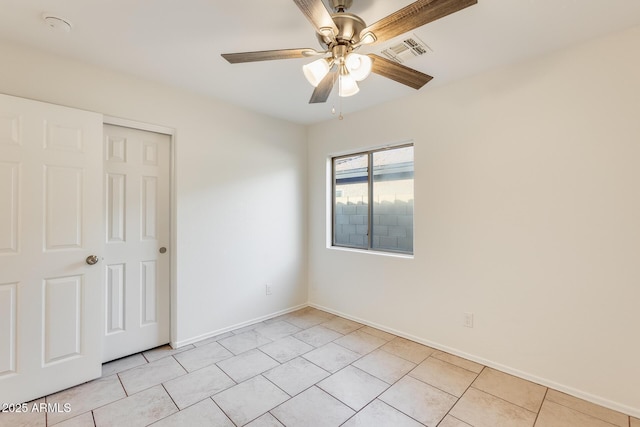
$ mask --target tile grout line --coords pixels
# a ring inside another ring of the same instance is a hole
[[[207,399],[210,399],[216,407],[220,409],[220,410],[231,423],[232,424],[236,425],[236,424],[231,418],[229,414],[228,415],[221,406],[217,404],[213,398],[213,396],[223,392],[225,390],[223,390],[219,392],[214,394],[214,395],[208,397]],[[228,389],[224,389],[227,390],[229,390]],[[230,389],[231,387],[228,388]]]
[[[469,389],[473,388],[473,389],[478,391],[489,395],[495,398],[524,410],[529,412],[535,414],[539,413],[539,409],[537,412],[531,411],[531,410],[524,407],[513,402],[511,402],[499,396],[497,396],[487,391],[480,389],[476,387],[473,387],[473,383],[469,388]],[[546,391],[545,394],[546,396]]]
[[[445,363],[454,367],[459,368],[476,375],[474,382],[476,378],[480,376],[480,373],[487,367],[483,365],[480,366],[484,367],[480,370],[480,372],[475,372],[469,369],[463,367],[454,363],[444,360],[434,356],[435,352],[430,355],[424,360],[420,363],[424,363],[427,359],[432,358],[441,362]]]
[[[176,413],[178,413],[182,411],[182,409],[178,406],[173,397],[166,388],[164,384],[165,383],[162,383],[160,384],[165,392],[169,397],[176,408],[177,410],[177,412],[175,412],[166,416],[167,417],[160,418],[162,419],[166,418]],[[155,421],[154,422],[160,421],[160,419]],[[184,408],[185,409],[188,407]]]
[[[386,340],[385,339],[386,343],[374,349],[363,355],[356,353],[360,356],[355,360],[351,362],[351,363],[340,369],[334,373],[330,372],[328,373],[330,374],[328,378],[336,374],[341,371],[347,367],[352,365],[366,356],[377,350],[385,351],[386,353],[400,358],[415,365],[413,369],[412,370],[431,356],[431,354],[423,359],[418,363],[416,363],[403,357],[399,355],[396,355],[385,350],[382,347],[394,340],[396,338],[398,338],[398,336],[393,336],[395,337],[390,340]],[[394,385],[399,382],[402,378],[406,377],[410,373],[406,373],[408,374],[405,374],[388,387],[382,392],[379,394],[373,399],[367,403],[367,405],[359,410],[355,411],[355,413],[344,422],[346,423],[350,419],[356,416],[362,410],[370,404],[375,400],[377,399]],[[319,388],[336,399],[347,407],[353,409],[349,405],[344,402],[343,402],[338,398],[327,392],[325,390],[318,386],[319,381],[313,385],[308,388],[308,389],[314,386],[318,387]],[[388,404],[388,403],[381,400],[383,403],[403,414],[421,424],[419,421],[392,405]],[[342,334],[342,337],[335,338],[335,339],[323,345],[329,344],[328,343],[333,343],[337,345],[350,351],[354,351],[343,346],[338,343],[335,343],[335,341],[343,337],[349,335],[347,334]],[[354,366],[354,368],[359,369],[359,370],[367,373],[387,384],[390,384],[385,381],[373,375]],[[362,324],[362,326],[349,333],[351,333],[361,329],[367,325]],[[305,359],[322,369],[324,369],[311,361],[305,358]],[[439,390],[438,388],[429,384],[423,382],[423,383],[433,387]],[[451,395],[457,399],[456,402],[457,404],[458,397]],[[448,393],[443,390],[440,390],[445,393],[449,394],[451,393]],[[411,377],[412,378],[422,382],[422,381],[418,380],[417,378]],[[320,326],[323,324],[318,324],[320,325],[313,325],[316,326]],[[321,347],[316,347],[315,349],[319,348],[324,346],[319,346]],[[336,332],[340,333],[341,332],[335,331]],[[307,328],[305,329],[309,329],[311,328]],[[313,351],[312,349],[310,352]]]
[[[533,426],[535,427],[535,425],[537,422],[541,411],[545,401],[549,390],[549,388],[546,388],[545,391],[543,398],[541,402],[540,407],[537,412],[535,417]]]
[[[277,420],[277,421],[285,427],[287,427],[284,423],[284,421],[277,417],[278,416],[270,411],[272,411],[282,405],[283,404],[281,404],[269,411],[266,412],[270,414]],[[283,403],[284,405],[284,402]]]
[[[608,424],[613,427],[622,427],[619,425],[603,419],[595,415],[585,412],[581,410],[552,400],[547,400],[549,402],[576,412],[602,422]],[[626,423],[629,427],[630,425],[631,416],[599,405],[595,404],[591,402],[585,401],[590,404],[604,408],[621,414],[628,419]],[[545,398],[542,402],[547,401],[546,394],[545,392]],[[550,388],[546,388],[549,390],[560,391]]]
[[[444,420],[448,414],[449,415],[454,418],[458,419],[466,424],[470,424],[463,420],[458,418],[451,414],[451,410],[455,407],[462,398],[469,390],[472,386],[472,385],[486,368],[486,366],[483,366],[479,373],[476,374],[476,378],[470,383],[462,394],[458,397],[456,397],[456,401],[451,407],[440,421],[438,424]]]
[[[304,390],[294,396],[292,396],[268,378],[264,376],[264,372],[255,376],[261,376],[267,381],[273,385],[289,397],[288,399],[263,413],[246,423],[245,425],[250,423],[263,416],[268,413],[272,415],[272,416],[280,421],[275,415],[270,412],[279,407],[298,395],[310,388],[314,386],[315,384]],[[276,369],[275,367],[271,369]],[[279,365],[282,366],[282,364]]]
[[[431,358],[431,355],[418,364],[417,364],[415,368],[408,372],[405,376],[408,376],[416,380],[428,385],[453,397],[457,399],[456,402],[465,394],[475,381],[478,377],[481,374],[477,374],[471,371],[467,371],[472,373],[476,375],[476,376],[472,382],[466,388],[463,393],[459,396],[457,396],[448,391],[445,390],[433,384],[431,384],[423,380],[412,375],[410,375],[413,370],[414,370],[428,359]],[[458,365],[454,365],[452,366],[456,366]],[[482,391],[484,390],[479,390]],[[518,406],[520,405],[515,405]]]
[[[124,385],[120,376],[120,373],[117,373],[115,374],[118,379],[119,382],[125,394],[125,397],[129,397],[129,394],[127,390]]]
[[[334,398],[339,402],[351,409],[355,412],[349,419],[356,415],[359,411],[352,408],[347,404],[335,396],[318,386],[319,382],[323,381],[323,380],[332,376],[345,369],[371,352],[371,351],[363,355],[358,354],[360,353],[355,352],[359,357],[355,360],[345,366],[334,373],[330,372],[318,365],[308,359],[304,358],[307,362],[312,364],[328,374],[328,376],[316,382],[298,393],[294,396],[292,396],[270,380],[264,376],[264,373],[276,368],[282,366],[297,357],[303,357],[304,355],[309,353],[330,343],[334,343],[339,346],[350,351],[354,351],[334,342],[337,340],[364,327],[364,324],[358,328],[352,331],[347,334],[343,334],[330,328],[326,328],[342,335],[318,347],[311,345],[313,349],[301,354],[286,362],[282,363],[274,359],[279,365],[277,367],[271,368],[251,378],[255,378],[259,375],[261,376],[275,386],[286,394],[290,398],[268,411],[271,415],[277,418],[274,414],[271,413],[272,410],[280,406],[296,396],[297,396],[310,389],[315,386],[320,390],[326,393],[330,396]],[[316,326],[319,326],[327,322],[322,322],[322,323],[308,327],[287,336],[292,336],[297,333],[310,329]],[[255,348],[260,351],[267,356],[271,358],[268,354],[264,353],[259,347]],[[380,394],[384,393],[384,391],[375,397],[372,401],[376,399]],[[300,328],[296,325],[292,325],[294,326]],[[259,334],[261,332],[255,331]],[[276,342],[276,340],[271,342]],[[357,369],[357,367],[353,367]],[[265,414],[261,414],[261,416]],[[376,378],[375,376],[372,377]]]
[[[268,378],[264,376],[264,373],[280,367],[294,359],[301,357],[303,358],[303,355],[311,352],[323,346],[316,347],[304,341],[300,340],[302,342],[312,347],[312,349],[306,352],[297,355],[297,356],[282,363],[272,357],[264,352],[260,347],[263,347],[261,346],[254,348],[259,351],[275,361],[279,365],[269,369],[258,374],[253,377],[261,376],[270,383],[280,390],[289,397],[288,399],[271,409],[260,415],[253,420],[249,421],[249,423],[261,417],[268,413],[278,421],[282,424],[282,420],[279,419],[272,411],[295,397],[317,385],[317,382],[311,385],[293,396],[289,394]],[[292,337],[296,334],[304,331],[320,324],[310,326],[306,328],[302,328],[292,323],[281,320],[301,330],[289,334],[284,337],[280,338]],[[304,358],[307,362],[315,366],[328,374],[326,378],[332,375],[332,374],[309,360]],[[270,342],[275,342],[279,340],[273,340]],[[259,335],[260,333],[258,330],[257,332]],[[324,345],[328,344],[329,342],[325,344]]]
[[[431,387],[455,398],[455,401],[451,407],[447,411],[438,423],[438,426],[447,415],[450,415],[451,410],[452,410],[464,395],[471,387],[472,382],[465,390],[460,396],[453,395],[453,394],[434,385],[426,382],[420,379],[410,375],[411,371],[412,371],[425,361],[431,357],[431,354],[419,363],[415,365],[417,366],[402,377],[409,377],[413,379]],[[476,378],[480,375],[476,374]],[[466,421],[462,420],[461,421],[466,423]]]
[[[289,396],[289,399],[287,399],[287,401],[289,400],[295,396],[292,396],[275,383],[268,378],[263,375],[265,373],[262,373],[258,375],[262,376],[266,381],[267,381],[273,385],[284,393],[288,396]],[[297,394],[296,395],[296,396],[304,391],[303,389],[303,391]],[[276,407],[281,405],[282,403],[278,405]],[[271,369],[275,369],[277,368],[273,368]],[[266,372],[270,371],[268,370],[269,371],[264,371]],[[282,366],[282,365],[283,364],[279,365]],[[272,407],[271,411],[273,409]],[[258,376],[257,374],[256,377]],[[271,410],[267,411],[268,412]],[[285,403],[286,401],[285,402],[282,402]]]
[[[192,372],[188,370],[178,359],[174,357],[174,355],[169,356],[171,357],[175,360],[174,361],[186,372],[182,375],[175,378],[179,378],[182,376],[187,375],[191,373]],[[197,371],[198,370],[194,370],[193,372]],[[169,381],[171,380],[166,380]]]
[[[496,395],[488,391],[472,386],[479,377],[481,373],[485,371],[485,369],[494,369],[489,367],[484,366],[481,372],[477,374],[476,378],[474,380],[467,388],[463,394],[458,398],[460,399],[466,394],[468,390],[472,388],[483,393],[485,393],[495,398],[507,403],[518,407],[536,415],[536,420],[541,409],[542,405],[546,399],[549,388],[544,386],[518,377],[514,377],[531,383],[545,388],[544,396],[537,411],[533,411],[518,404]],[[502,373],[502,371],[497,371]]]
[[[408,371],[407,373],[403,375],[391,384],[379,378],[374,375],[367,372],[359,368],[354,366],[354,368],[358,369],[376,378],[389,385],[384,391],[379,394],[373,399],[366,404],[362,409],[358,411],[347,420],[346,419],[345,424],[350,419],[356,416],[374,401],[376,400],[380,400],[381,402],[399,412],[413,420],[414,420],[420,424],[424,424],[419,421],[410,415],[383,400],[379,399],[382,394],[383,394],[390,389],[404,378],[408,376]],[[403,358],[402,359],[414,364],[417,366],[420,365]],[[372,350],[372,352],[366,353],[368,354],[366,355],[371,354],[371,353],[376,350]],[[352,364],[354,363],[361,359],[362,357],[361,358],[356,360],[357,361],[352,362]],[[389,354],[393,355],[393,354],[386,352]],[[342,403],[346,405],[346,403],[342,402]],[[349,365],[346,366],[351,366],[351,364]],[[425,357],[425,359],[423,361],[427,359]],[[427,358],[429,357],[428,355]]]

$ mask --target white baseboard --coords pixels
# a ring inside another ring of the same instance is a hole
[[[184,340],[173,342],[170,343],[171,347],[175,349],[207,339],[230,331],[255,324],[260,322],[266,320],[304,308],[309,305],[305,303],[266,315],[220,329],[203,334]]]
[[[498,363],[431,341],[391,328],[361,318],[310,302],[309,306],[364,324],[425,345],[481,364],[518,377],[570,395],[627,415],[640,418],[640,408],[634,408],[573,388],[548,379],[539,377],[517,369]]]

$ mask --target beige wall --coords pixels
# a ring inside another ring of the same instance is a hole
[[[209,99],[143,80],[42,53],[0,41],[0,92],[102,113],[117,117],[174,128],[176,132],[176,201],[177,247],[176,283],[177,327],[172,340],[184,343],[226,328],[302,304],[307,302],[306,268],[306,136],[304,127],[273,119]],[[265,283],[272,284],[273,295],[265,296]]]
[[[548,56],[487,73],[441,88],[424,90],[409,98],[309,128],[309,282],[311,303],[359,319],[632,414],[640,414],[640,142],[640,26],[636,28]],[[415,257],[410,259],[327,249],[327,157],[331,154],[409,140],[415,142]],[[463,312],[475,313],[475,328],[462,327]]]

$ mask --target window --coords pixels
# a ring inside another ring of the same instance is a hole
[[[332,158],[333,206],[333,219],[332,242],[334,246],[413,254],[413,192],[414,175],[413,144],[358,153]]]

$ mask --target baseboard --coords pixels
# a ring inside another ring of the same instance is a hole
[[[282,310],[263,316],[256,318],[214,331],[199,335],[195,337],[184,340],[173,342],[173,340],[170,344],[173,349],[178,348],[198,342],[224,333],[237,329],[255,324],[268,319],[299,310],[308,306],[307,302],[299,305]]]
[[[373,322],[361,318],[310,302],[308,306],[340,316],[381,330],[419,343],[475,362],[518,377],[573,396],[607,408],[633,417],[640,418],[640,409],[627,406],[556,382],[545,378],[539,377],[517,369],[489,360],[428,340]]]

